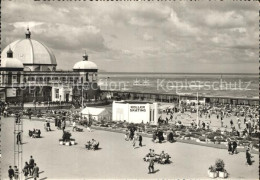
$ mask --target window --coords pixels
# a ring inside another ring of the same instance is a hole
[[[88,77],[88,73],[86,73],[86,81],[89,81]]]
[[[34,94],[34,89],[29,88],[29,94]]]
[[[17,74],[17,83],[20,83],[21,79],[21,73],[19,71]]]
[[[16,81],[17,77],[16,75],[13,75],[13,81]]]
[[[17,96],[21,96],[21,91],[19,90],[17,90]]]
[[[58,99],[59,97],[59,89],[55,89],[55,98]]]

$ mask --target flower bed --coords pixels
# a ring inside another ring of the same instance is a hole
[[[202,136],[200,136],[199,139],[200,142],[206,142],[206,137]]]

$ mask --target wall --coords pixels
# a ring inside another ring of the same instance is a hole
[[[128,103],[122,103],[114,101],[113,100],[112,111],[113,111],[112,116],[112,120],[117,121],[124,121],[124,120],[130,123],[141,123],[141,122],[145,123],[149,122],[148,123],[156,124],[158,120],[158,104],[156,103],[151,104],[147,103],[148,104],[142,103],[144,104]],[[150,112],[151,110],[151,114]]]

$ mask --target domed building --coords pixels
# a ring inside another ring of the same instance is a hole
[[[8,45],[1,53],[2,59],[0,69],[0,86],[3,87],[0,91],[0,100],[10,102],[37,102],[41,103],[52,102],[69,102],[81,105],[86,101],[90,101],[98,98],[99,90],[97,83],[97,79],[98,67],[94,62],[88,61],[88,57],[86,53],[83,56],[83,60],[76,63],[71,71],[56,70],[57,64],[55,56],[49,48],[41,42],[32,39],[30,31],[28,27],[25,35],[25,39],[15,41]]]
[[[83,90],[77,86],[75,86],[73,90],[74,98],[79,104],[82,100],[82,97],[86,99],[90,99],[88,98],[91,97],[95,99],[97,98],[97,96],[99,88],[97,84],[98,69],[96,64],[93,62],[88,60],[88,56],[85,51],[85,53],[83,56],[83,60],[76,63],[73,68],[73,72],[78,72],[81,79],[80,80],[82,83],[83,81],[85,85],[83,89]]]
[[[13,57],[13,53],[10,47],[6,53],[6,57],[1,59],[0,74],[0,85],[5,84],[5,89],[1,89],[0,93],[0,97],[1,99],[4,98],[8,95],[10,99],[16,99],[17,95],[22,92],[18,89],[17,91],[16,87],[20,86],[21,83],[23,78],[23,72],[24,68],[23,63],[19,60]]]
[[[30,30],[27,27],[27,31],[25,34],[25,39],[21,39],[13,42],[7,47],[2,51],[1,56],[2,58],[6,58],[7,54],[7,50],[8,51],[10,47],[14,54],[14,58],[18,59],[23,63],[25,72],[26,71],[54,71],[56,68],[57,64],[56,59],[53,53],[46,45],[41,42],[32,39]]]

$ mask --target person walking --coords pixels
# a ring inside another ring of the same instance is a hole
[[[152,173],[154,173],[154,161],[153,157],[149,156],[149,167],[148,165],[149,174]]]
[[[135,148],[136,138],[134,134],[133,138],[133,142],[132,140],[134,150]]]
[[[30,156],[29,165],[29,170],[30,176],[32,176],[32,172],[34,165],[34,161],[33,156]]]
[[[233,126],[233,120],[231,118],[230,123],[231,129]]]
[[[232,144],[230,140],[228,142],[228,151],[230,155],[232,152]]]
[[[233,142],[232,146],[233,144],[232,150],[232,154],[236,153],[237,155],[237,142],[235,141],[233,141]]]
[[[238,128],[241,129],[241,122],[239,118],[238,119]]]
[[[76,128],[76,123],[77,122],[73,121],[73,126],[72,130],[73,132]]]
[[[35,180],[39,177],[39,168],[35,162],[34,165],[32,172],[32,175],[34,179]]]
[[[16,165],[15,167],[14,165],[14,179],[17,180],[19,179],[19,170]]]
[[[17,135],[17,145],[20,144],[22,144],[21,139],[21,132],[18,132]]]
[[[250,151],[249,153],[249,149],[246,150],[246,155],[247,163],[248,165],[252,165],[251,156]]]
[[[26,179],[28,177],[29,171],[29,166],[28,162],[25,162],[25,165],[23,169],[23,173]]]
[[[10,179],[11,180],[13,180],[14,174],[14,169],[13,171],[12,166],[9,166],[8,175]]]
[[[143,136],[139,135],[139,146],[142,147],[142,137]]]

